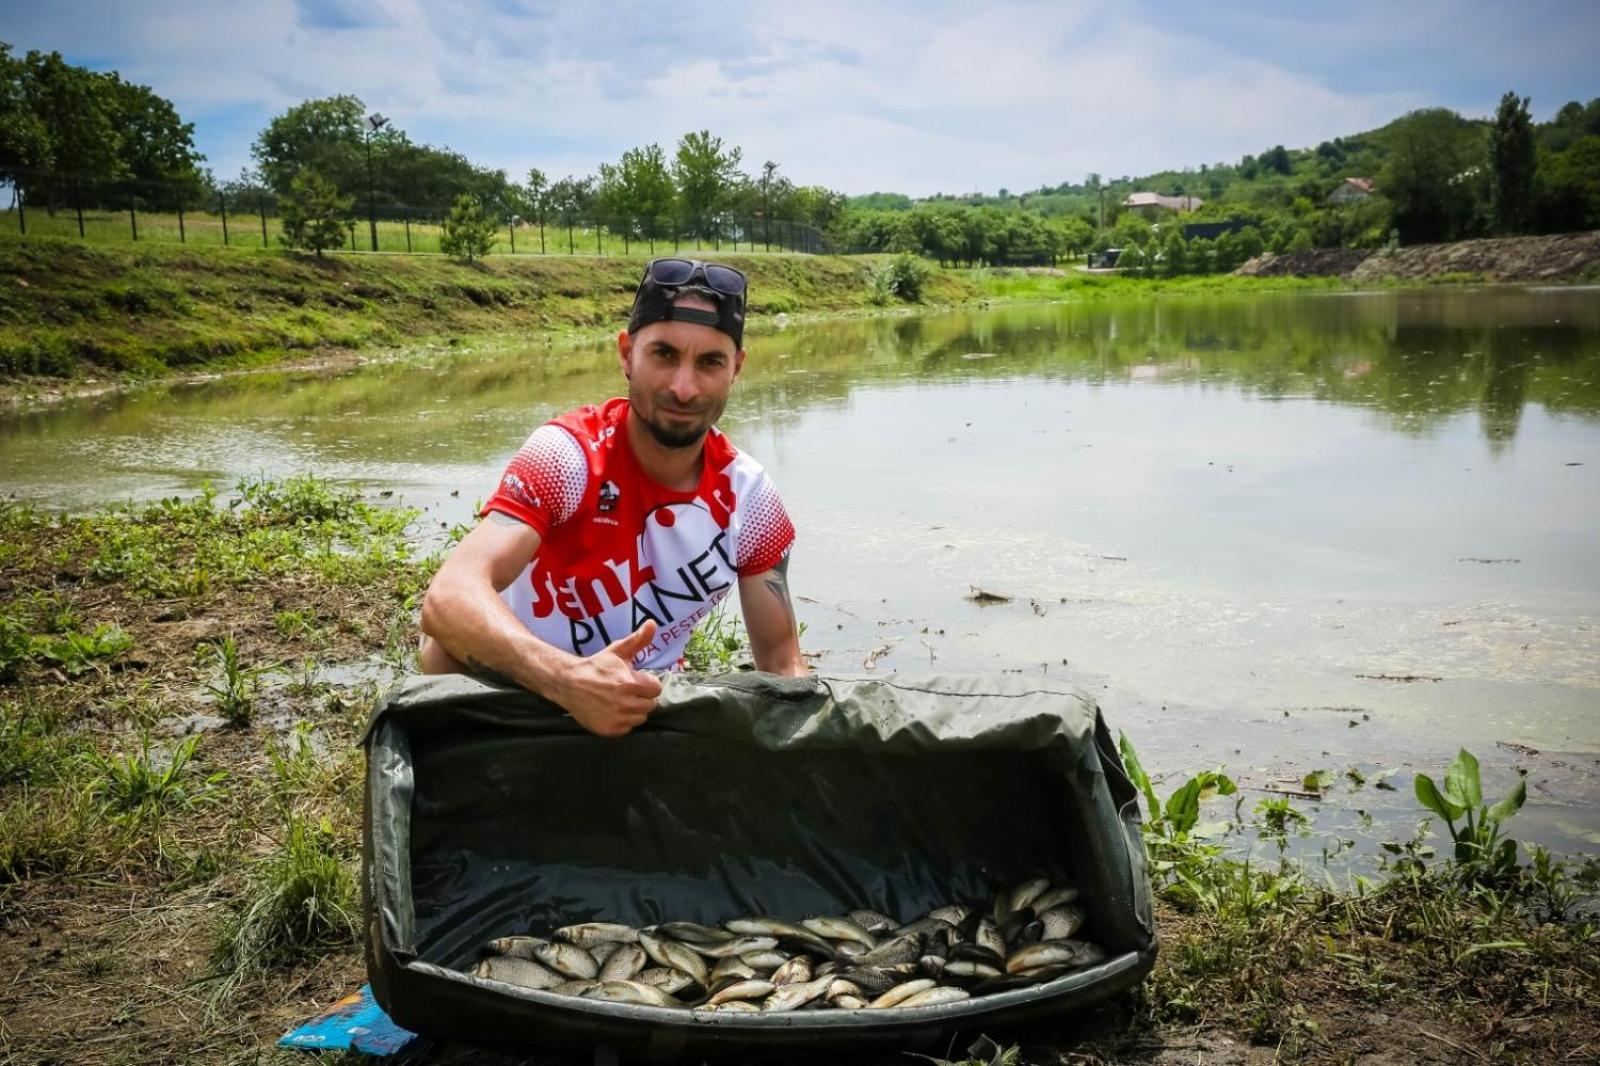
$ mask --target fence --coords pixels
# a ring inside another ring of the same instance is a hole
[[[45,235],[108,243],[162,241],[199,245],[262,247],[279,246],[282,227],[276,196],[268,190],[201,191],[191,187],[111,184],[55,178],[45,185],[49,197],[11,185],[11,205],[0,212],[0,231],[27,236]],[[778,252],[818,254],[831,250],[823,232],[801,221],[721,214],[697,221],[680,216],[605,216],[551,211],[540,218],[499,213],[499,234],[495,254],[540,255],[621,255],[708,250],[741,253]],[[370,217],[359,202],[346,221],[345,251],[408,254],[438,253],[449,206],[378,205],[378,217]]]

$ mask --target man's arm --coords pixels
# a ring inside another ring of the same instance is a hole
[[[809,673],[798,644],[798,630],[787,579],[789,560],[787,556],[768,571],[739,579],[740,598],[746,630],[750,640],[757,669],[785,676],[803,676]]]
[[[582,726],[599,735],[620,736],[644,722],[662,686],[654,676],[632,669],[631,658],[651,642],[656,628],[652,621],[593,656],[580,657],[556,648],[530,633],[499,595],[521,574],[540,546],[539,534],[524,522],[493,511],[455,547],[431,582],[422,604],[422,631],[456,662],[475,674],[506,679],[543,695],[565,708]],[[424,669],[454,665],[424,651]]]

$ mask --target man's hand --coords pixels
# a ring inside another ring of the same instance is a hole
[[[634,657],[652,642],[657,628],[655,621],[646,621],[637,631],[618,640],[594,655],[576,660],[575,666],[562,677],[554,699],[584,728],[600,736],[621,737],[642,724],[655,707],[655,700],[662,690],[661,682],[653,675],[633,669],[631,663]]]

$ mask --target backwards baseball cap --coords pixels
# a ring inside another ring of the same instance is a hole
[[[747,279],[741,271],[724,265],[679,258],[659,258],[650,262],[638,287],[627,327],[630,334],[635,334],[646,325],[660,321],[685,321],[713,327],[729,335],[740,349],[745,316]],[[693,294],[711,303],[716,310],[676,305],[674,301],[684,294]]]

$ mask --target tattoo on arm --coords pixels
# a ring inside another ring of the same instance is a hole
[[[464,665],[470,674],[481,680],[510,687],[519,687],[516,682],[503,673],[485,665],[473,657],[469,656]]]
[[[797,627],[796,620],[786,576],[790,560],[786,555],[766,576],[763,581],[767,588],[778,600],[783,607],[788,618],[791,631],[795,631]]]

